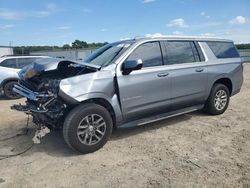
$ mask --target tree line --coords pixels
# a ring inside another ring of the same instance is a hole
[[[46,51],[52,51],[61,50],[80,49],[90,48],[94,49],[99,48],[107,44],[107,42],[101,43],[102,42],[94,43],[87,43],[86,41],[76,40],[70,45],[68,44],[63,45],[62,47],[58,46],[18,46],[13,48],[14,54],[17,55],[28,55],[31,53],[29,52]],[[250,49],[250,43],[246,44],[238,44],[235,46],[239,49]]]
[[[246,44],[238,44],[235,46],[239,49],[250,49],[250,43]]]
[[[71,44],[64,44],[62,47],[58,46],[17,46],[13,48],[13,51],[15,55],[28,55],[31,53],[29,52],[46,51],[50,51],[63,50],[80,49],[90,48],[93,49],[99,48],[109,43],[106,42],[102,43],[101,42],[95,43],[87,43],[86,41],[76,40],[70,45]]]

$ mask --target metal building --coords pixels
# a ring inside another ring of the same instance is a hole
[[[0,58],[2,56],[13,55],[13,48],[8,46],[0,46]]]
[[[48,56],[58,58],[63,58],[73,60],[82,60],[87,56],[91,54],[95,49],[76,49],[74,50],[61,50],[49,51],[45,51],[31,52],[30,55],[37,55]]]

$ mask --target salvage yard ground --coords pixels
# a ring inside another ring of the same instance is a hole
[[[250,65],[245,63],[244,72],[245,81],[241,93],[233,97],[226,113],[220,116],[211,116],[200,112],[196,112],[140,127],[115,131],[110,140],[102,149],[92,154],[80,155],[70,150],[63,141],[62,133],[57,131],[47,135],[40,145],[35,145],[24,154],[11,158],[0,160],[0,183],[0,187],[165,187],[170,186],[174,187],[187,186],[228,187],[250,186]],[[32,143],[31,139],[35,131],[31,128],[27,135],[23,135],[7,140],[5,138],[11,137],[21,132],[22,128],[26,126],[27,117],[22,113],[11,111],[9,107],[16,102],[24,102],[24,98],[18,101],[0,99],[0,159],[5,155],[18,153],[30,147]]]

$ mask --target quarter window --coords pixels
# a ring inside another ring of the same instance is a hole
[[[232,42],[207,42],[208,46],[210,47],[214,54],[217,58],[233,58],[240,57],[238,52],[236,48]]]
[[[128,60],[132,60],[141,59],[143,62],[143,67],[147,67],[158,66],[163,65],[163,61],[161,49],[160,44],[159,42],[148,42],[141,45],[134,50],[128,58]]]
[[[194,42],[184,41],[167,41],[165,43],[167,51],[167,64],[175,64],[190,63],[198,61],[200,61],[199,54],[197,50],[197,49],[193,43]]]

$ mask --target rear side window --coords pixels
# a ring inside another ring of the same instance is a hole
[[[0,63],[0,67],[1,66],[9,68],[17,68],[17,59],[15,58],[9,58],[11,59],[7,59]]]
[[[167,64],[175,64],[190,63],[200,61],[199,54],[193,42],[187,41],[169,41],[165,42],[167,53]]]
[[[22,68],[27,65],[28,65],[34,62],[38,59],[40,58],[18,58],[17,61],[17,68]]]
[[[232,42],[207,42],[208,45],[213,52],[216,57],[219,58],[233,58],[240,57],[238,52],[236,48]]]
[[[143,63],[143,67],[147,67],[158,66],[163,65],[163,61],[161,49],[160,44],[159,42],[149,42],[141,45],[134,50],[128,58],[128,60],[131,60],[142,59]]]

